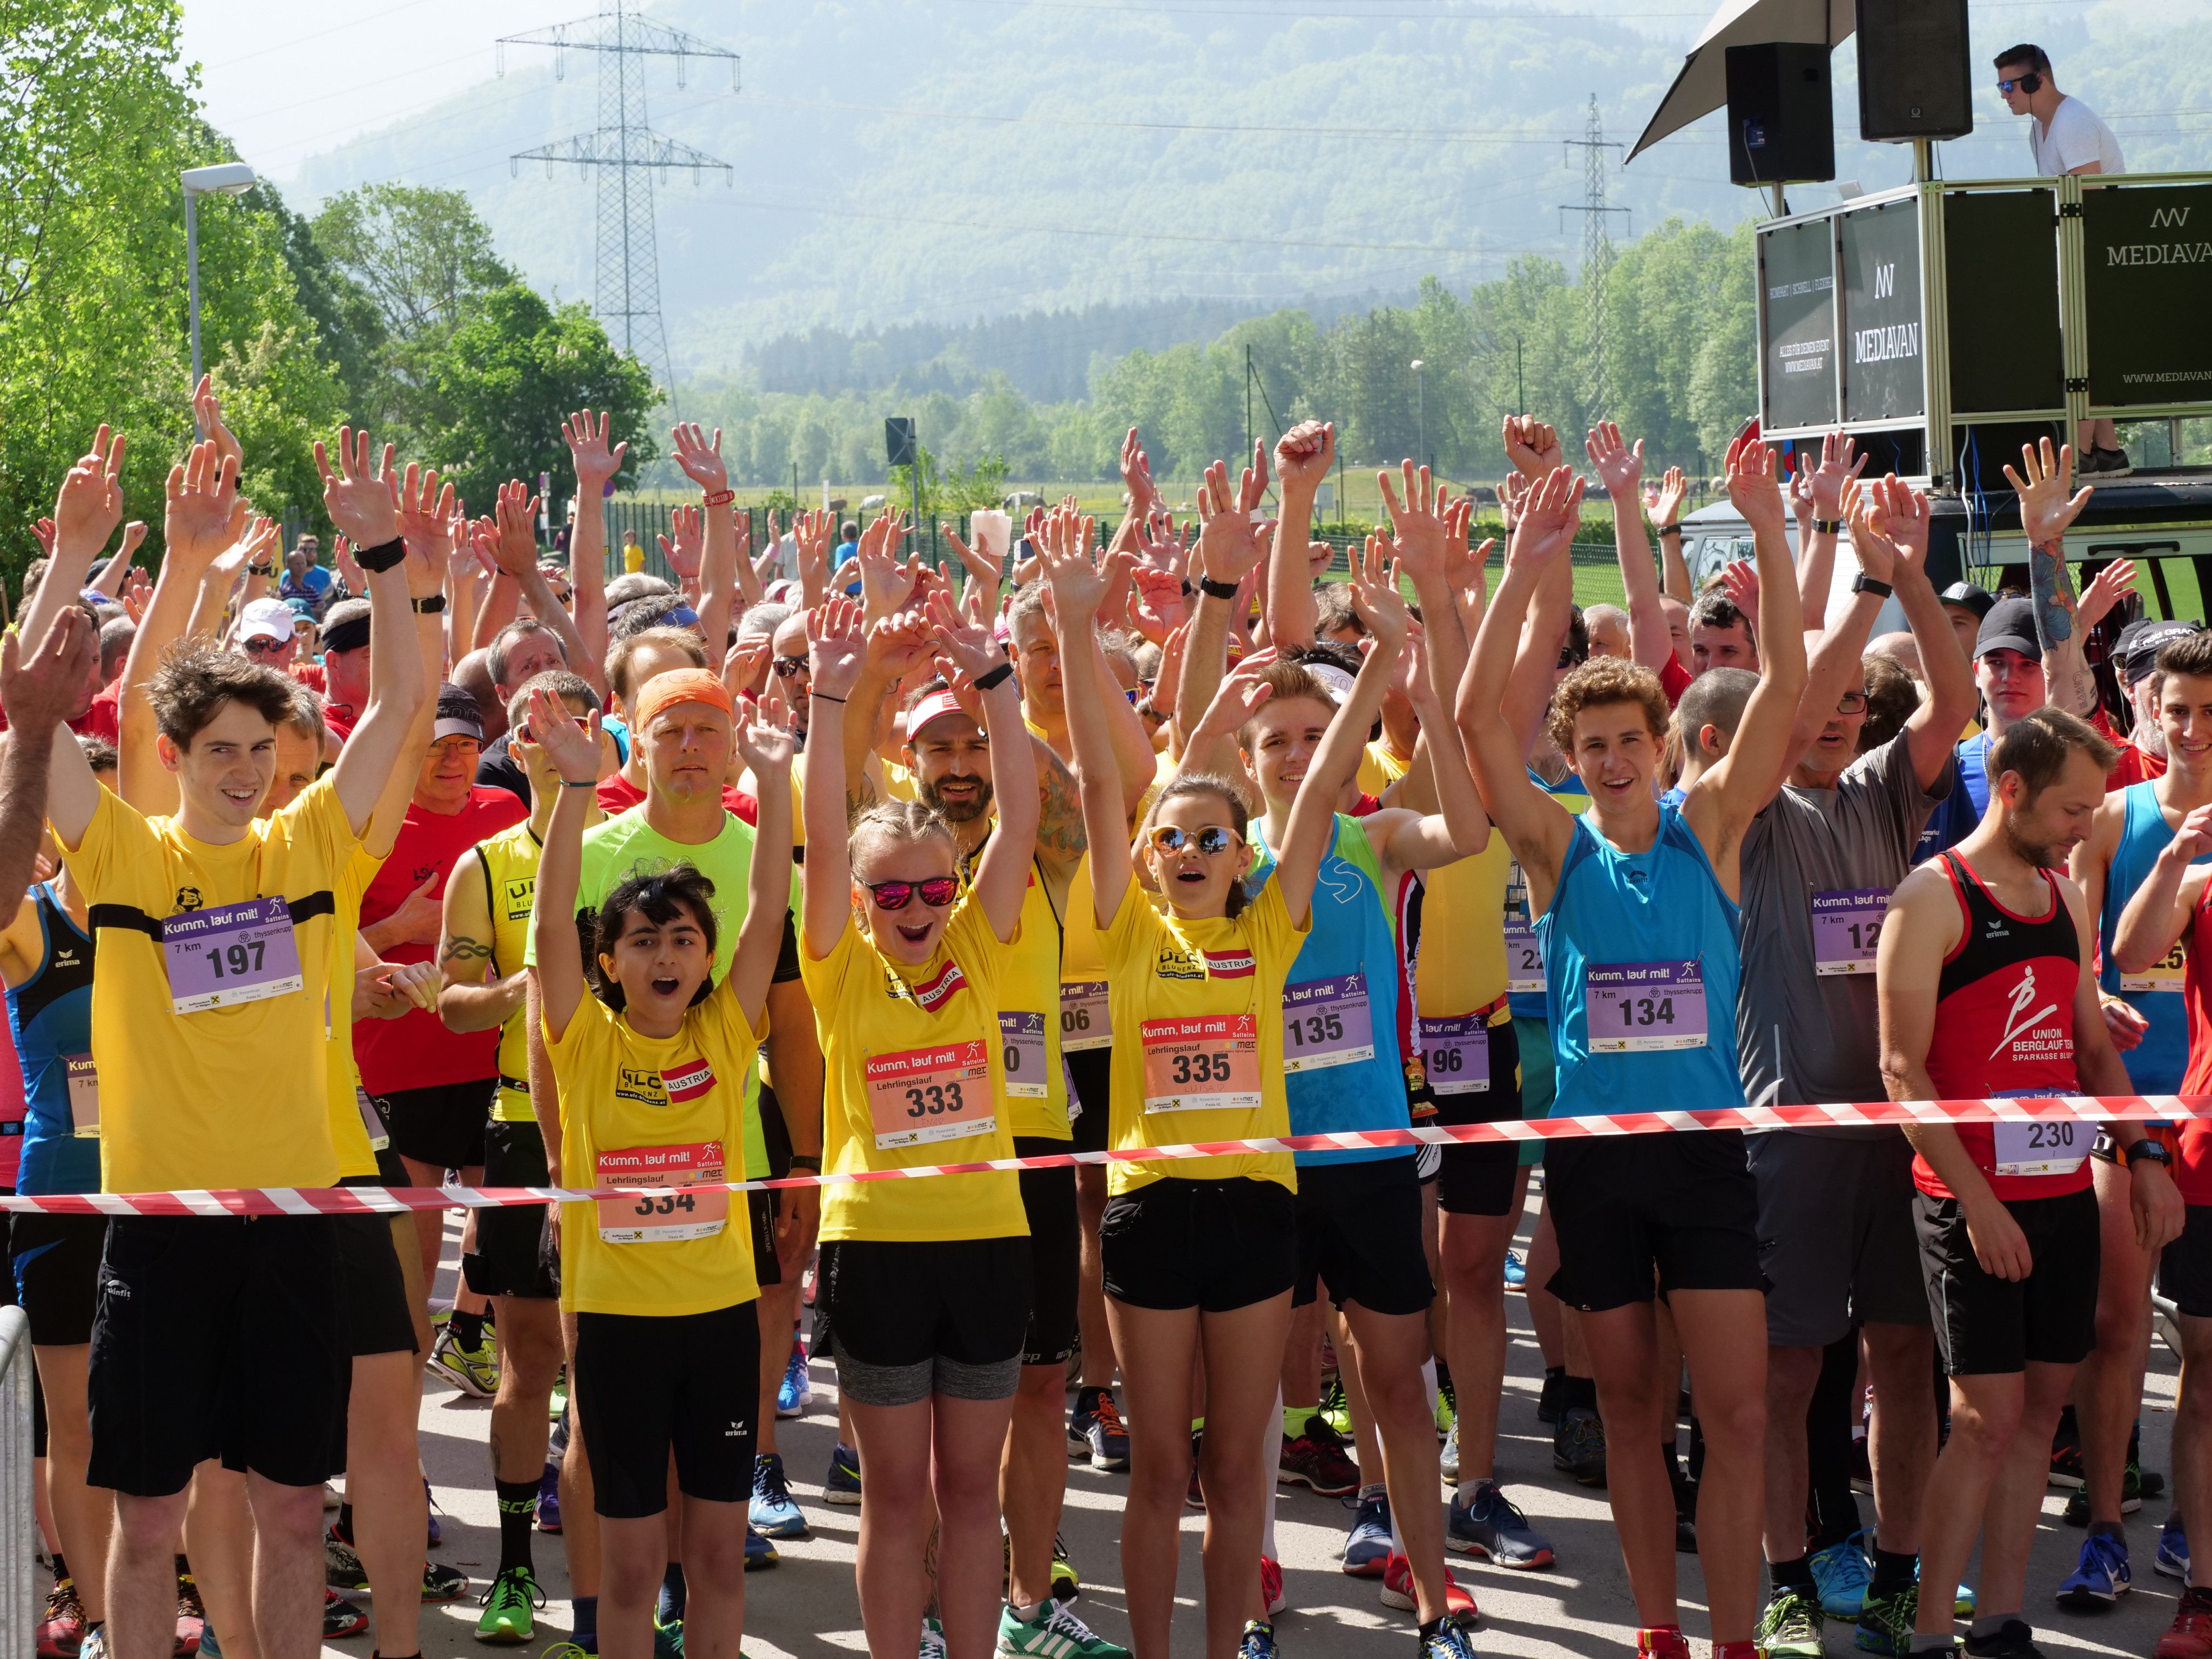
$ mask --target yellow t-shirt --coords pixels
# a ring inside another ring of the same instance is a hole
[[[547,1051],[559,1084],[562,1130],[561,1180],[570,1187],[657,1185],[723,1180],[744,1169],[744,1085],[757,1055],[758,1036],[747,1024],[726,978],[702,1004],[689,1010],[676,1036],[647,1038],[586,991],[559,1041],[546,1034]],[[758,1296],[746,1194],[724,1193],[566,1202],[562,1219],[562,1307],[568,1311],[675,1316],[712,1311],[755,1299]]]
[[[1363,793],[1380,797],[1410,769],[1410,760],[1401,760],[1392,751],[1384,739],[1376,738],[1363,747],[1356,777],[1358,789]]]
[[[881,763],[883,773],[883,789],[888,799],[901,801],[915,801],[920,799],[915,775],[901,763],[884,760]]]
[[[499,980],[523,966],[529,946],[536,876],[543,844],[527,819],[477,845],[474,859],[465,860],[453,878],[482,881],[486,888],[492,937],[490,977]],[[495,1121],[535,1122],[534,1109],[528,1091],[527,1014],[520,1007],[502,1024],[497,1054],[499,1079],[490,1115]]]
[[[1110,926],[1099,933],[1109,983],[1115,1048],[1111,1089],[1110,1145],[1118,1149],[1290,1134],[1284,1082],[1281,1011],[1285,982],[1309,929],[1291,925],[1277,883],[1268,882],[1237,918],[1188,921],[1157,909],[1133,879]],[[1250,1153],[1157,1163],[1115,1163],[1109,1169],[1109,1194],[1126,1194],[1170,1175],[1186,1179],[1265,1178],[1297,1190],[1291,1154]],[[1161,1102],[1225,1098],[1237,1104],[1161,1105]]]
[[[1067,1141],[1073,1138],[1062,1057],[1060,1007],[1061,925],[1036,861],[1032,859],[1018,938],[1012,945],[997,947],[1008,957],[999,995],[1007,1104],[1014,1135]]]
[[[998,1011],[1002,988],[1021,939],[1001,944],[970,892],[959,900],[929,961],[915,969],[892,964],[849,918],[830,951],[817,961],[801,943],[801,970],[814,1010],[824,1065],[825,1171],[860,1171],[1012,1158],[1012,1118],[1006,1107]],[[1028,1227],[1015,1171],[838,1184],[823,1189],[821,1240],[942,1241],[1027,1236]]]
[[[1507,963],[1501,924],[1512,856],[1503,835],[1493,831],[1484,851],[1428,872],[1424,874],[1419,951],[1415,963],[1416,1012],[1426,1018],[1458,1018],[1499,1001],[1490,1024],[1504,1024],[1511,1015],[1501,1001],[1506,990]]]
[[[238,842],[217,846],[186,836],[172,817],[147,818],[105,789],[80,844],[66,847],[73,877],[86,892],[100,956],[93,1000],[93,1056],[100,1084],[102,1190],[112,1193],[252,1187],[329,1188],[338,1179],[328,1091],[328,1018],[337,888],[359,842],[327,773],[279,812],[248,826]],[[289,928],[233,916],[238,926],[211,932],[210,911],[281,897],[294,915]],[[177,1012],[174,1000],[222,999],[194,1012]],[[162,923],[180,924],[165,949]],[[293,988],[262,996],[254,994],[293,981]]]
[[[331,1133],[343,1180],[378,1175],[376,1151],[361,1103],[359,1075],[353,1052],[351,999],[354,961],[362,897],[385,860],[357,847],[337,886],[331,945],[332,971],[326,995],[330,1051],[326,1082]]]

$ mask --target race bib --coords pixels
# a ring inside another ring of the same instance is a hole
[[[1488,1091],[1491,1087],[1487,1026],[1483,1018],[1473,1014],[1455,1017],[1419,1018],[1418,1024],[1422,1060],[1430,1092],[1439,1097]]]
[[[726,1222],[730,1194],[726,1191],[627,1194],[596,1200],[600,1240],[613,1244],[684,1241],[709,1237],[722,1232]],[[711,1142],[600,1152],[594,1164],[596,1186],[665,1188],[725,1180],[723,1143]]]
[[[1140,1027],[1145,1060],[1145,1109],[1147,1113],[1192,1110],[1257,1111],[1262,1104],[1255,1018],[1251,1014],[1148,1020]]]
[[[161,943],[174,1012],[182,1015],[243,1004],[302,990],[304,982],[289,907],[282,897],[265,897],[179,914],[161,921]]]
[[[1060,992],[1061,1046],[1063,1054],[1110,1048],[1112,1037],[1107,981],[1063,982]]]
[[[99,1139],[100,1133],[97,1075],[92,1057],[88,1054],[64,1056],[68,1097],[70,1108],[73,1135],[77,1138]]]
[[[356,1107],[361,1115],[371,1150],[385,1151],[390,1145],[388,1130],[372,1097],[368,1095],[365,1090],[357,1085],[356,1091]]]
[[[2069,1118],[2024,1121],[2000,1120],[1993,1123],[1993,1173],[1998,1176],[2032,1176],[2065,1175],[2076,1171],[2091,1151],[2097,1132],[2094,1125]],[[2064,1091],[2054,1090],[2002,1091],[1995,1097],[2008,1099],[2051,1098]]]
[[[999,1018],[1002,1042],[1006,1092],[1009,1097],[1047,1098],[1049,1091],[1045,1016],[1040,1012],[1000,1012]]]
[[[2121,973],[2118,988],[2124,992],[2144,993],[2150,992],[2182,993],[2185,986],[2185,946],[2178,939],[2162,958],[2139,974]]]
[[[1283,1015],[1285,1073],[1327,1068],[1373,1058],[1375,1053],[1370,1001],[1364,974],[1356,973],[1285,987]]]
[[[1889,889],[1819,890],[1811,894],[1811,920],[1816,976],[1874,974],[1878,940],[1889,907]]]
[[[926,1048],[869,1058],[864,1061],[864,1076],[877,1148],[894,1149],[985,1133],[995,1129],[995,1111],[986,1043],[978,1040]]]
[[[1594,1054],[1682,1049],[1707,1045],[1707,1009],[1700,963],[1693,961],[1636,963],[1589,964],[1584,973],[1588,1050]]]
[[[1507,988],[1510,993],[1541,994],[1547,990],[1542,947],[1531,923],[1509,913],[1503,927],[1507,969]]]

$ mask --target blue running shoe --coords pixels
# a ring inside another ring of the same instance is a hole
[[[823,1484],[823,1500],[830,1504],[845,1507],[858,1507],[861,1501],[860,1468],[857,1450],[841,1444],[835,1449]]]
[[[1439,1621],[1437,1630],[1421,1640],[1419,1659],[1477,1659],[1471,1638],[1464,1626],[1448,1618]]]
[[[1446,1544],[1452,1551],[1479,1555],[1502,1567],[1522,1570],[1541,1569],[1553,1565],[1553,1550],[1548,1540],[1530,1528],[1523,1513],[1509,1500],[1493,1480],[1481,1482],[1472,1501],[1463,1505],[1455,1497],[1449,1506]]]
[[[2056,1595],[2059,1605],[2070,1610],[2094,1611],[2110,1607],[2131,1588],[2131,1573],[2125,1539],[2112,1534],[2094,1531],[2084,1540],[2077,1570],[2061,1582]]]
[[[781,1454],[757,1455],[749,1511],[750,1527],[770,1540],[806,1537],[809,1526],[802,1511],[791,1495]]]
[[[1279,1659],[1279,1650],[1276,1642],[1272,1623],[1251,1620],[1246,1624],[1237,1652],[1237,1659]]]
[[[550,1534],[559,1534],[562,1529],[558,1487],[558,1463],[549,1462],[542,1473],[536,1505],[536,1524],[538,1530]]]
[[[1525,1288],[1526,1271],[1524,1261],[1518,1252],[1509,1249],[1504,1258],[1503,1272],[1504,1285],[1507,1290],[1520,1290]]]
[[[773,1567],[777,1565],[780,1558],[776,1550],[767,1536],[749,1523],[746,1534],[744,1570],[747,1572]]]
[[[1358,1501],[1356,1516],[1342,1549],[1343,1571],[1346,1575],[1365,1577],[1381,1577],[1384,1574],[1391,1551],[1391,1519],[1387,1493],[1378,1492]]]
[[[1865,1599],[1871,1584],[1871,1567],[1860,1543],[1863,1533],[1813,1553],[1808,1564],[1814,1581],[1820,1610],[1826,1617],[1856,1622],[1864,1608]]]
[[[776,1412],[779,1418],[793,1418],[804,1415],[811,1404],[814,1397],[804,1347],[795,1338],[792,1352],[777,1394]]]
[[[2190,1571],[2189,1545],[2181,1516],[2176,1510],[2162,1526],[2153,1565],[2154,1572],[2187,1583]]]

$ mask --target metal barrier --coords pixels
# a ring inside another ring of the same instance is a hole
[[[36,1626],[43,1606],[35,1590],[37,1522],[33,1496],[33,1455],[32,1355],[27,1316],[19,1306],[0,1307],[0,1659],[33,1659]]]

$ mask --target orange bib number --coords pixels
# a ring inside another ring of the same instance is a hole
[[[628,1193],[596,1200],[600,1240],[617,1244],[691,1240],[715,1236],[724,1231],[730,1201],[727,1191]],[[723,1143],[716,1142],[603,1151],[597,1156],[594,1183],[600,1187],[668,1188],[725,1180]]]
[[[1257,1111],[1262,1104],[1255,1017],[1242,1015],[1147,1020],[1141,1026],[1145,1060],[1145,1109],[1147,1113],[1196,1110]]]
[[[870,1058],[864,1062],[865,1079],[877,1148],[888,1150],[992,1133],[996,1127],[988,1046],[981,1040],[916,1049]]]

